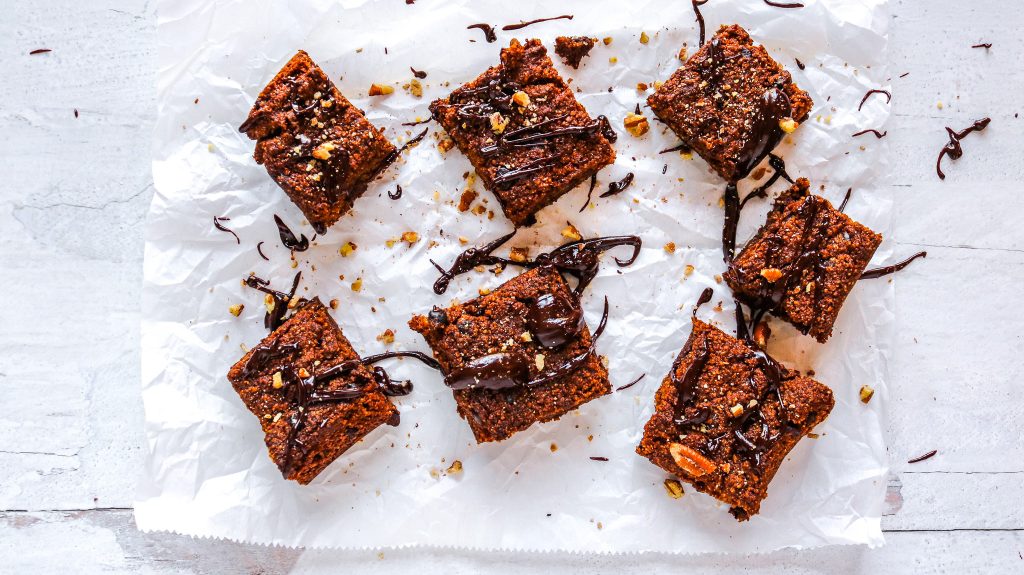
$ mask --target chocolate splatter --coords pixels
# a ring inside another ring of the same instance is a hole
[[[876,129],[866,129],[855,133],[850,137],[857,137],[871,133],[878,139],[880,139],[886,136],[888,132],[881,132]]]
[[[764,3],[770,6],[779,8],[790,9],[801,8],[805,5],[801,3],[782,3],[776,2],[772,0],[764,0]]]
[[[920,456],[911,459],[906,462],[909,464],[917,463],[929,459],[937,454],[937,450],[932,450]]]
[[[400,184],[396,184],[396,189],[394,192],[388,191],[388,197],[393,200],[397,200],[401,198],[403,192],[402,188]]]
[[[478,23],[467,26],[467,29],[479,29],[485,34],[485,39],[488,43],[492,43],[496,41],[497,37],[493,27],[486,23]]]
[[[800,70],[805,70],[806,66],[805,65],[800,59],[796,58],[794,58],[795,61],[797,65]]]
[[[991,119],[987,117],[980,120],[975,121],[972,125],[960,131],[955,131],[948,127],[945,128],[949,136],[949,142],[943,147],[938,156],[936,164],[936,170],[940,179],[945,179],[945,175],[941,168],[941,163],[944,156],[948,156],[952,160],[958,160],[963,154],[961,140],[971,133],[985,130],[990,123]]]
[[[539,23],[544,22],[563,19],[572,20],[575,16],[566,14],[560,16],[545,18],[541,18],[528,21],[522,21],[517,24],[505,25],[500,29],[504,31],[512,31],[522,29],[528,26]]]
[[[29,55],[36,55],[53,52],[52,51],[52,49],[43,48],[39,49],[30,50]]]
[[[238,235],[232,230],[224,226],[221,222],[230,221],[230,217],[214,217],[213,220],[214,227],[218,230],[224,232],[229,233],[235,237],[237,245],[240,244],[240,239]]]
[[[610,460],[606,457],[600,456],[591,456],[588,458],[594,461],[605,462],[609,461]]]
[[[423,79],[427,78],[427,72],[423,71],[419,71],[410,66],[410,70],[414,76],[415,77],[419,79]]]
[[[685,143],[681,143],[677,145],[669,148],[667,148],[662,150],[657,153],[662,154],[673,152],[689,153],[691,151],[691,147]]]
[[[260,241],[257,245],[257,251],[261,258],[265,260],[266,261],[270,261],[270,259],[266,256],[262,250],[262,247],[265,242],[264,241]]]
[[[983,48],[987,50],[991,48],[992,47],[992,43],[978,43],[980,44],[972,45],[971,48]]]
[[[304,234],[299,237],[295,235],[279,216],[275,214],[274,217],[279,233],[280,239],[283,245],[290,250],[298,252],[302,252],[308,250],[310,242]]]
[[[887,104],[891,102],[892,95],[889,91],[880,89],[871,89],[864,95],[858,107],[859,112],[862,108],[862,107],[869,97],[873,94],[882,94],[886,96],[887,100],[886,102]]]
[[[634,173],[630,172],[624,177],[620,181],[612,182],[609,185],[608,190],[600,195],[599,198],[604,198],[616,195],[626,190],[633,182],[635,177]]]
[[[578,213],[582,213],[586,207],[590,204],[592,197],[593,192],[596,186],[596,173],[591,175],[590,183],[586,202],[582,205],[578,212]]]
[[[628,383],[618,387],[613,391],[617,391],[616,392],[624,390],[634,386],[642,380],[646,375],[646,373],[642,374],[632,381]]]

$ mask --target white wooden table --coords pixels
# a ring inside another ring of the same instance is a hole
[[[1023,11],[1004,0],[892,0],[895,20],[891,42],[894,116],[888,127],[893,169],[888,184],[896,205],[896,240],[900,253],[928,249],[928,259],[897,279],[898,346],[893,358],[888,433],[893,466],[886,503],[885,548],[840,547],[748,557],[646,555],[641,557],[499,554],[419,550],[343,552],[278,549],[136,531],[130,507],[143,450],[138,340],[144,218],[152,191],[149,145],[155,112],[155,17],[153,4],[127,0],[23,2],[6,1],[0,26],[0,283],[3,293],[0,318],[0,573],[42,572],[269,573],[321,571],[479,573],[533,568],[558,573],[693,571],[819,573],[1024,572],[1024,400],[1024,348],[1021,282],[1024,278],[1024,117],[1024,65]],[[985,115],[993,117],[988,132],[965,140],[965,158],[947,165],[947,181],[937,180],[933,161],[945,140],[944,125],[960,128]],[[926,462],[907,466],[906,459],[935,448],[940,453]],[[28,55],[35,48],[51,48],[52,54]],[[991,51],[969,46],[991,41]]]

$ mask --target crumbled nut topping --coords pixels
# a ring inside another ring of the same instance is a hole
[[[625,129],[636,138],[642,136],[648,132],[650,127],[647,118],[644,116],[630,112],[625,118],[623,122]]]
[[[518,91],[512,95],[512,101],[517,105],[524,108],[529,106],[531,102],[529,95],[523,91]]]
[[[535,364],[538,370],[539,371],[543,371],[545,363],[545,356],[542,354],[536,354],[535,359]]]
[[[561,231],[561,235],[566,238],[574,241],[578,241],[582,239],[582,236],[576,227],[570,223],[567,222],[567,226]]]
[[[351,285],[352,292],[353,291],[357,292],[361,291],[362,287],[362,278],[357,278]]]
[[[783,274],[782,271],[776,268],[765,268],[760,271],[760,275],[765,278],[765,280],[772,284],[782,277]]]
[[[666,479],[664,482],[664,487],[669,496],[675,499],[679,499],[685,494],[681,483],[675,479]]]
[[[392,344],[395,340],[395,335],[392,329],[387,329],[375,338],[381,342],[387,345]]]
[[[642,31],[640,35],[639,40],[641,44],[648,44],[649,40],[649,36],[646,32]]]
[[[233,316],[238,317],[244,309],[244,304],[234,304],[229,307],[229,311]]]
[[[463,472],[463,463],[459,460],[454,460],[445,472],[449,475],[454,475],[459,474]]]
[[[282,372],[278,371],[273,374],[272,381],[272,387],[275,389],[280,389],[284,387],[283,381],[283,377]]]
[[[419,236],[417,232],[407,231],[402,234],[401,239],[404,242],[410,245],[414,244],[420,240]]]
[[[792,133],[798,128],[798,123],[793,119],[788,117],[779,121],[779,125],[782,130],[786,133]]]
[[[867,404],[872,398],[875,391],[871,386],[865,385],[860,388],[859,396],[862,403]]]
[[[357,245],[349,241],[342,245],[339,249],[339,254],[343,257],[347,257],[353,253],[357,249]]]
[[[669,242],[664,245],[664,251],[669,254],[673,254],[676,250],[676,246],[674,242]]]
[[[394,87],[389,85],[385,85],[374,83],[370,87],[368,93],[369,96],[378,96],[392,94],[394,91]]]
[[[329,303],[329,307],[333,310],[337,309],[339,305],[339,300],[337,299],[331,299]]]
[[[503,133],[509,123],[509,119],[504,117],[501,113],[495,112],[490,115],[489,119],[492,132],[499,134]]]
[[[730,412],[733,417],[737,417],[741,416],[744,412],[744,406],[738,403],[730,408]]]
[[[332,142],[328,141],[321,144],[315,149],[312,152],[313,157],[322,160],[328,160],[331,156],[330,152],[334,151],[336,149],[336,145]]]
[[[528,255],[529,253],[528,248],[522,247],[513,247],[510,251],[509,259],[514,262],[521,263],[528,261]]]

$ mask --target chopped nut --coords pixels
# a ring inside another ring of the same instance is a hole
[[[529,331],[525,331],[521,334],[520,339],[525,342],[531,342],[532,340],[532,335]]]
[[[661,88],[664,84],[664,82],[659,80],[654,82],[653,86],[656,90]]]
[[[412,79],[409,84],[409,92],[415,97],[419,98],[423,96],[423,91],[422,84],[416,79]]]
[[[229,307],[229,311],[233,316],[238,317],[244,309],[244,304],[234,304]]]
[[[567,226],[561,231],[561,235],[566,238],[574,241],[578,241],[582,239],[582,236],[576,227],[570,223],[567,222]]]
[[[641,137],[649,131],[649,122],[645,116],[630,112],[625,118],[623,122],[625,129],[635,137]]]
[[[307,378],[310,377],[310,374],[306,368],[300,368],[298,372],[298,375],[303,378]]]
[[[695,450],[682,444],[672,442],[669,446],[669,452],[678,466],[691,476],[698,477],[715,470],[717,465]]]
[[[464,236],[459,236],[458,241],[463,245],[467,244],[469,240]]]
[[[384,242],[387,248],[393,248],[395,244],[397,244],[399,240],[396,238],[390,238]]]
[[[733,417],[738,417],[743,414],[744,410],[744,406],[738,403],[730,408],[730,412]]]
[[[275,300],[273,296],[267,293],[264,297],[264,302],[267,313],[272,313],[275,308]]]
[[[272,387],[275,389],[280,389],[284,387],[283,381],[283,377],[282,372],[278,371],[273,374],[272,383]]]
[[[372,83],[369,90],[368,95],[373,96],[387,95],[394,92],[394,87],[389,85],[383,85],[375,83]]]
[[[437,145],[438,150],[443,153],[447,152],[453,148],[455,144],[453,140],[449,138],[445,137],[438,140]]]
[[[687,51],[687,47],[684,45],[685,46],[681,47],[677,55],[678,59],[682,61],[686,61],[688,57]]]
[[[545,356],[542,354],[536,354],[535,359],[535,364],[538,370],[539,371],[543,371],[545,364]]]
[[[463,470],[463,463],[459,460],[454,460],[445,472],[449,475],[461,474]]]
[[[521,263],[528,261],[528,248],[518,247],[513,247],[510,251],[509,259],[514,262]]]
[[[343,257],[347,257],[353,253],[357,249],[357,245],[349,241],[342,245],[339,249],[339,254]]]
[[[381,342],[385,344],[392,344],[395,339],[395,335],[392,329],[387,329],[375,338]]]
[[[402,234],[401,239],[404,242],[410,245],[414,244],[419,241],[419,237],[418,233],[411,231],[407,231]]]
[[[273,416],[273,420],[271,420],[275,423],[279,421],[283,416],[283,412],[278,412]]]
[[[756,346],[762,350],[766,348],[769,339],[771,335],[771,330],[767,321],[760,321],[755,327],[753,331],[753,339]]]
[[[795,120],[791,118],[787,117],[779,121],[779,126],[786,134],[792,133],[796,130],[799,124]]]
[[[618,60],[617,57],[610,57],[609,59],[609,63],[614,65],[615,64],[616,64]]]
[[[509,122],[509,119],[504,117],[498,112],[494,112],[489,117],[491,129],[495,134],[502,134]]]
[[[648,90],[649,87],[647,83],[642,82],[638,82],[636,86],[636,90],[642,92]]]
[[[647,33],[642,31],[640,35],[639,40],[641,44],[648,44],[649,40],[649,37]]]
[[[605,46],[609,45],[612,43],[613,39],[612,37],[604,37],[602,41]]]
[[[669,242],[664,245],[664,251],[669,254],[673,254],[676,250],[676,246],[674,242]]]
[[[484,214],[487,210],[486,206],[481,205],[477,205],[470,211],[474,214],[479,216],[480,215]]]
[[[550,451],[552,452],[556,452],[558,448],[558,447],[555,443],[551,443],[550,446]]]
[[[512,99],[513,103],[521,107],[528,107],[531,102],[529,95],[523,91],[518,91],[513,94]]]
[[[361,291],[362,287],[362,283],[363,283],[361,278],[357,278],[351,285],[352,292],[353,291],[357,292]]]
[[[479,296],[485,296],[491,293],[491,290],[488,288],[482,288],[478,289]]]
[[[321,144],[315,149],[311,152],[313,157],[321,160],[326,160],[330,158],[330,152],[336,149],[335,143],[329,141]]]
[[[766,279],[769,283],[773,283],[780,279],[783,275],[782,271],[776,268],[765,268],[760,271],[760,275]]]
[[[664,487],[669,496],[675,499],[679,499],[685,494],[681,483],[675,479],[666,479],[664,482]]]
[[[872,398],[874,394],[874,390],[871,386],[865,385],[860,388],[859,396],[862,403],[867,404]]]
[[[684,276],[688,277],[689,276],[693,274],[695,270],[694,266],[690,264],[687,264],[684,269]]]
[[[329,303],[329,307],[333,310],[333,309],[337,309],[339,305],[339,300],[337,299],[331,299]]]

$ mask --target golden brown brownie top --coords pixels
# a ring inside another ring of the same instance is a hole
[[[506,215],[518,226],[531,224],[534,214],[614,160],[615,155],[609,141],[615,137],[605,119],[592,119],[557,72],[540,40],[530,40],[524,45],[514,39],[508,48],[501,50],[501,64],[486,71],[474,80],[457,89],[447,98],[436,100],[430,107],[432,113],[471,162],[486,187],[497,195]]]
[[[756,308],[766,309],[822,342],[828,340],[842,304],[859,279],[882,240],[881,236],[835,209],[826,199],[809,193],[809,181],[800,179],[777,199],[763,226],[734,260],[725,276],[727,282],[741,300]]]
[[[831,390],[814,380],[787,369],[762,351],[695,318],[691,335],[656,395],[655,414],[648,423],[638,452],[703,491],[733,506],[732,513],[741,521],[756,513],[769,483],[787,454],[799,439],[827,416],[834,404]]]
[[[654,112],[688,146],[697,152],[727,181],[736,181],[746,176],[778,143],[786,132],[796,128],[796,124],[805,120],[813,104],[808,94],[793,83],[790,73],[781,67],[762,46],[754,45],[746,31],[738,25],[724,26],[658,89],[647,99]]]
[[[282,69],[260,94],[240,130],[257,142],[255,157],[298,206],[320,234],[351,207],[353,201],[365,190],[367,183],[385,167],[395,147],[340,92],[321,69],[301,50]]]

